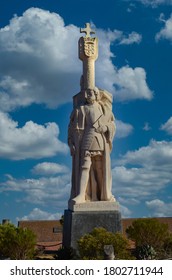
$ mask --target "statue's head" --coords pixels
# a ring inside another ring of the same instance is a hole
[[[100,93],[98,88],[96,87],[92,88],[94,89],[86,89],[85,94],[85,96],[87,103],[92,104],[96,101],[99,101],[100,99]]]
[[[85,96],[87,103],[92,104],[96,101],[96,98],[94,89],[86,89],[85,94]]]
[[[99,101],[101,98],[99,89],[96,87],[94,87],[94,92],[96,99],[96,101]]]

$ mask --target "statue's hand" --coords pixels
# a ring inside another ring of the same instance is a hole
[[[101,133],[105,133],[107,130],[107,126],[103,125],[104,126],[99,126],[96,130],[96,132]]]

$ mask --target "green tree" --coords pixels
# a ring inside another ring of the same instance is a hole
[[[136,247],[135,254],[137,258],[137,259],[146,260],[152,260],[156,258],[156,252],[152,246],[145,244],[147,245],[138,246]]]
[[[0,257],[3,258],[9,258],[13,260],[22,260],[31,259],[34,257],[36,250],[35,251],[36,241],[36,237],[34,233],[30,230],[16,227],[14,225],[10,224],[6,224],[4,225],[0,225]]]
[[[81,259],[88,259],[93,260],[100,259],[104,259],[104,246],[107,245],[113,245],[115,257],[115,259],[132,259],[132,257],[128,249],[129,246],[128,241],[122,234],[109,232],[106,229],[102,228],[94,228],[93,231],[88,234],[85,235],[79,239],[78,244],[79,254]]]
[[[172,259],[172,233],[170,233],[170,235],[165,239],[163,247],[161,251],[160,252],[160,258],[163,259]]]
[[[165,244],[165,242],[169,237],[170,233],[169,232],[168,225],[164,223],[159,222],[157,219],[153,218],[144,218],[142,219],[138,219],[134,221],[133,221],[132,225],[127,228],[126,232],[128,236],[128,238],[134,241],[135,241],[136,247],[136,251],[138,251],[138,249],[143,247],[143,249],[148,248],[153,248],[150,250],[154,250],[156,254],[156,258],[159,258],[160,254],[160,253],[163,249]]]

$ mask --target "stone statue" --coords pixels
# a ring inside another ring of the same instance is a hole
[[[94,33],[90,28],[89,24],[86,24],[86,29],[81,29],[81,32],[86,32],[86,37],[81,37],[79,41],[79,57],[83,62],[83,74],[81,78],[81,92],[74,96],[74,108],[71,114],[68,132],[68,142],[73,160],[72,165],[72,185],[70,201],[71,201],[75,204],[82,203],[89,201],[116,201],[111,191],[112,187],[111,167],[110,160],[110,154],[112,147],[112,143],[115,132],[115,127],[114,116],[112,112],[112,95],[106,91],[95,87],[94,63],[98,55],[98,43],[97,38],[90,37],[90,33]]]
[[[96,87],[95,82],[95,62],[98,57],[98,37],[91,37],[95,32],[90,28],[90,24],[86,22],[86,28],[80,30],[81,33],[85,33],[85,37],[80,37],[78,44],[79,54],[79,58],[83,64],[83,72],[80,79],[80,92],[73,96],[73,107],[68,128],[68,143],[72,158],[72,181],[71,194],[68,203],[68,209],[66,209],[64,215],[63,238],[63,246],[67,248],[74,248],[78,253],[78,240],[84,235],[90,232],[96,227],[102,227],[111,232],[120,232],[122,228],[121,225],[121,215],[119,209],[119,204],[114,197],[112,193],[112,181],[110,155],[112,148],[112,144],[116,129],[114,116],[112,112],[112,96],[108,91]],[[114,251],[112,245],[107,245],[104,249],[104,255],[105,259],[114,259]]]
[[[107,260],[114,260],[115,258],[113,245],[104,245],[104,259]]]

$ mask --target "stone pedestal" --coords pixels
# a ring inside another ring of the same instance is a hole
[[[70,205],[68,210],[65,210],[64,217],[63,241],[63,246],[68,248],[72,247],[73,249],[77,250],[77,241],[84,235],[91,232],[95,227],[102,227],[111,232],[122,232],[121,223],[121,215],[119,209],[119,204],[116,202],[106,202],[100,201],[98,202],[93,202]]]

